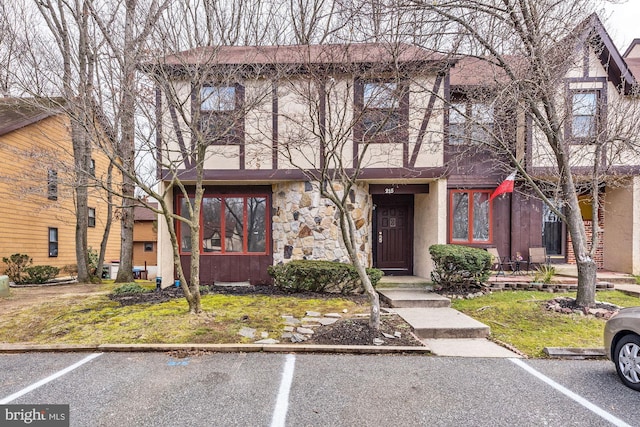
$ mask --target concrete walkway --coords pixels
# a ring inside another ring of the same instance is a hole
[[[380,296],[389,306],[413,328],[415,334],[435,355],[442,356],[475,357],[520,357],[519,355],[487,339],[490,332],[489,327],[454,309],[450,308],[450,300],[435,293],[431,292],[425,279],[410,277],[384,277],[377,290]]]

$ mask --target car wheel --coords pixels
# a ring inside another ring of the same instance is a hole
[[[637,391],[640,391],[640,336],[633,334],[628,334],[621,338],[616,345],[614,353],[614,361],[617,372],[623,383],[627,386]]]

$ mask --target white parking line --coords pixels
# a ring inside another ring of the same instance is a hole
[[[103,353],[95,353],[86,357],[78,362],[39,381],[15,393],[0,400],[0,404],[7,404],[20,397],[38,388],[43,385],[60,377],[72,371],[82,365],[96,358]]]
[[[520,359],[514,358],[510,358],[509,360],[529,373],[548,384],[555,389],[594,413],[618,427],[632,427],[630,425],[592,403],[561,385],[551,379],[528,365]]]
[[[284,427],[288,409],[289,399],[289,394],[293,378],[295,363],[295,355],[289,353],[286,357],[286,361],[283,369],[282,378],[277,398],[276,404],[272,418],[271,427]]]

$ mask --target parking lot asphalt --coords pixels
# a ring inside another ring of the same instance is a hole
[[[638,393],[626,388],[618,381],[612,363],[602,360],[563,361],[546,360],[497,359],[388,355],[285,354],[271,353],[204,353],[176,356],[170,353],[30,353],[0,355],[0,399],[5,399],[80,362],[84,363],[6,403],[19,404],[70,404],[71,426],[121,426],[125,425],[156,426],[285,426],[420,425],[431,426],[472,425],[476,426],[549,425],[602,426],[611,425],[640,425],[637,415]],[[517,363],[523,363],[541,376],[534,375]]]

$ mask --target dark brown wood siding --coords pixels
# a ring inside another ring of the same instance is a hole
[[[516,190],[512,195],[512,221],[511,226],[512,246],[510,255],[514,256],[516,252],[520,252],[525,259],[528,259],[528,251],[530,247],[538,247],[542,246],[542,201],[527,196]]]
[[[517,251],[526,259],[528,258],[528,248],[542,246],[542,208],[541,201],[523,194],[522,190],[517,188],[513,193],[500,196],[493,200],[492,213],[493,238],[491,242],[486,244],[470,244],[469,246],[483,248],[495,246],[502,257],[515,257]],[[477,188],[494,189],[501,181],[480,176],[470,177],[453,177],[449,181],[448,189]]]
[[[212,284],[216,282],[230,282],[249,281],[252,285],[265,284],[272,284],[271,278],[267,273],[268,266],[272,265],[272,254],[267,255],[214,255],[209,256],[205,255],[200,257],[200,281],[202,285]],[[181,255],[181,260],[182,266],[187,280],[190,281],[190,255]]]

